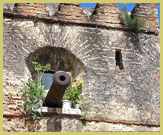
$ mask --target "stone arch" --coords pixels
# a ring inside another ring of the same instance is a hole
[[[79,77],[81,77],[84,72],[84,65],[80,60],[80,59],[76,57],[73,53],[66,49],[65,48],[57,47],[45,46],[47,47],[39,48],[33,52],[29,54],[29,55],[26,59],[26,64],[31,74],[33,79],[34,79],[35,75],[36,75],[36,71],[34,69],[32,62],[35,61],[39,62],[42,65],[46,65],[47,63],[51,64],[51,71],[53,71],[55,72],[60,70],[68,72],[71,72],[74,78],[81,76]]]

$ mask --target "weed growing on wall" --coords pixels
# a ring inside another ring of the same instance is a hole
[[[71,84],[67,88],[64,95],[64,99],[70,100],[72,102],[72,106],[75,107],[76,105],[77,104],[78,104],[80,100],[83,100],[83,96],[81,94],[81,90],[83,82],[83,80],[79,79],[78,80],[74,80],[71,73],[69,72],[68,71],[69,77],[70,75],[72,82],[71,80]]]
[[[41,100],[45,97],[45,93],[44,86],[40,86],[40,82],[36,80],[34,81],[29,82],[23,90],[22,93],[24,100],[25,98],[24,102],[25,100],[24,106],[26,114],[26,116],[31,116],[34,120],[37,119],[37,113],[39,113],[41,117],[42,114],[37,110],[40,109],[42,107],[40,101],[41,103]]]
[[[35,16],[32,20],[34,24],[35,27],[36,25],[39,20],[38,14],[37,16]]]
[[[82,119],[86,120],[87,118],[87,113],[85,111],[82,116]]]
[[[128,13],[126,7],[126,5],[124,5],[124,8],[123,6],[122,10],[120,14],[120,18],[123,23],[126,27],[130,28],[136,31],[139,31],[146,26],[145,25],[144,22],[145,24],[145,18],[142,18],[138,17],[137,13],[138,15],[137,11],[133,17],[131,17]]]
[[[40,109],[42,109],[42,102],[45,97],[45,90],[43,85],[41,85],[41,79],[43,77],[39,78],[40,80],[36,79],[37,80],[33,80],[26,84],[23,90],[22,91],[22,95],[24,100],[24,104],[25,114],[26,118],[28,118],[32,117],[33,120],[36,120],[38,117],[38,113],[41,117],[42,116],[41,112],[37,111]],[[49,70],[50,70],[51,67],[50,64],[46,64],[45,66],[40,65],[38,62],[31,62],[35,65],[34,66],[35,71],[40,72],[40,71],[43,72]]]

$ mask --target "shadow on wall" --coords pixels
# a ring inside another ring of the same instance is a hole
[[[127,39],[125,40],[130,39],[133,46],[136,51],[137,49],[137,52],[141,53],[139,54],[143,54],[143,52],[142,47],[140,43],[139,33],[135,32],[129,32],[131,33],[125,32],[123,33],[125,34]]]
[[[51,71],[52,71],[56,72],[60,70],[68,72],[71,72],[73,76],[73,77],[77,78],[75,77],[81,76],[81,75],[84,71],[84,66],[82,62],[81,62],[79,58],[78,58],[68,50],[63,48],[47,46],[46,47],[40,48],[36,50],[28,56],[26,60],[26,64],[31,74],[33,79],[35,78],[36,72],[34,69],[32,62],[37,61],[35,62],[39,62],[42,65],[46,65],[47,63],[51,64]]]

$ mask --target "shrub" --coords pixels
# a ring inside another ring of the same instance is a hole
[[[31,116],[34,120],[37,119],[37,113],[41,114],[39,115],[42,116],[42,114],[37,110],[41,108],[42,108],[41,101],[45,96],[45,91],[44,86],[41,86],[39,81],[35,80],[36,81],[31,81],[28,83],[27,83],[25,88],[23,89],[22,94],[24,101],[24,107],[26,114],[25,113],[26,117],[30,117]]]
[[[42,110],[42,102],[45,97],[45,90],[43,85],[41,85],[41,78],[43,77],[39,78],[39,80],[33,80],[26,84],[23,90],[22,89],[22,94],[24,101],[24,106],[25,114],[26,118],[28,118],[32,117],[33,120],[36,120],[38,117],[37,113],[38,115],[39,113],[41,117],[42,116],[41,112],[37,111],[40,109]],[[46,64],[45,66],[40,65],[38,62],[32,62],[33,65],[34,63],[34,69],[38,72],[42,71],[43,72],[49,70],[50,70],[51,67],[50,64]]]
[[[68,86],[64,95],[64,99],[70,100],[72,102],[72,106],[75,107],[76,105],[77,104],[78,104],[80,100],[83,100],[83,96],[81,94],[81,90],[83,82],[83,80],[79,79],[80,80],[76,80],[74,81],[71,73],[69,72],[67,73],[70,75],[71,79],[72,80],[70,85]]]
[[[122,10],[120,14],[120,18],[124,25],[129,28],[134,29],[136,31],[141,31],[139,30],[145,27],[145,20],[142,18],[138,17],[137,13],[138,15],[137,11],[136,11],[134,16],[132,17],[128,14],[125,4],[123,8],[122,9]]]

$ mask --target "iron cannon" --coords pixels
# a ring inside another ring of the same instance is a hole
[[[71,79],[71,78],[66,72],[62,71],[59,71],[55,73],[53,77],[53,82],[51,86],[45,99],[45,105],[48,107],[61,107],[62,103],[62,101],[66,88],[70,85]]]

